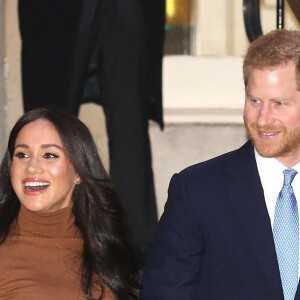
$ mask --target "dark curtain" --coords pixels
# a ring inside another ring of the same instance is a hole
[[[53,107],[65,109],[78,115],[80,104],[86,102],[94,102],[102,105],[105,113],[109,145],[111,173],[117,190],[122,197],[127,214],[127,222],[132,244],[141,268],[143,267],[146,253],[152,237],[157,218],[152,169],[150,143],[148,133],[148,120],[153,119],[163,127],[162,112],[162,94],[161,87],[164,15],[165,5],[164,0],[39,0],[19,0],[19,19],[22,42],[22,74],[24,109],[28,111],[37,107]]]

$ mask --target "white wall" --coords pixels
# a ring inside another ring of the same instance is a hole
[[[4,153],[5,135],[5,129],[6,125],[5,120],[5,108],[4,110],[6,100],[5,97],[5,91],[4,70],[4,65],[5,51],[4,47],[5,43],[4,24],[4,4],[3,0],[0,0],[0,53],[0,153]]]
[[[19,33],[17,10],[17,0],[4,0],[5,8],[5,75],[6,103],[5,107],[6,121],[6,139],[9,132],[16,121],[23,113],[22,97],[21,86],[21,72],[20,59],[21,43]]]
[[[166,123],[193,123],[197,122],[216,123],[242,123],[242,113],[244,102],[244,87],[242,79],[242,58],[238,56],[209,56],[205,57],[187,56],[167,56],[164,58],[163,71],[163,94],[165,119]]]
[[[195,44],[196,46],[194,54],[198,55],[240,55],[244,54],[245,50],[249,45],[244,27],[243,14],[243,0],[195,0],[195,13],[196,19],[195,24],[196,28],[195,33]],[[264,33],[268,32],[276,28],[276,0],[260,0],[260,10],[262,29]],[[286,0],[285,3],[285,28],[289,29],[291,28],[300,30],[300,27]]]

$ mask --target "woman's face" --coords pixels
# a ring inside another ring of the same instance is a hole
[[[44,119],[39,119],[24,126],[19,133],[16,139],[11,171],[11,179],[13,188],[22,205],[29,210],[43,212],[52,212],[68,206],[70,204],[71,198],[75,185],[80,180],[64,151],[59,135],[52,123]]]

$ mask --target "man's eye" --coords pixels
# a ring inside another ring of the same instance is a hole
[[[20,159],[24,158],[28,158],[29,156],[29,155],[23,152],[18,152],[14,154],[14,156]]]
[[[253,105],[259,105],[261,102],[259,99],[251,98],[249,96],[248,101]]]
[[[260,100],[256,99],[251,99],[252,103],[257,104],[261,103],[260,102]]]
[[[43,156],[43,158],[50,159],[58,158],[59,156],[55,154],[51,153],[45,153]]]
[[[281,101],[277,101],[276,104],[278,106],[284,106],[285,104],[285,102]]]

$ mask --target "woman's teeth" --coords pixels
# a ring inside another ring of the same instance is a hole
[[[25,185],[25,187],[29,187],[42,186],[46,186],[50,185],[50,183],[44,182],[26,182]]]
[[[35,190],[43,189],[51,184],[47,182],[25,182],[25,187],[26,191],[30,191]]]

